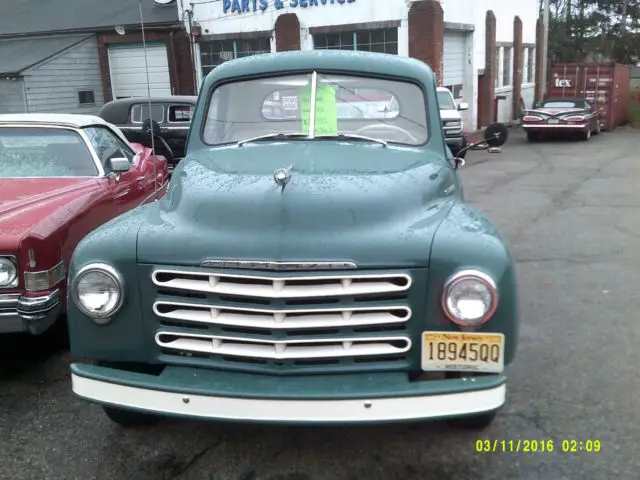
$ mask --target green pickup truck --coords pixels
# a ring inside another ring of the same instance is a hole
[[[194,111],[185,158],[177,165],[164,198],[121,215],[88,235],[76,247],[69,270],[68,318],[71,352],[79,360],[71,365],[72,389],[78,397],[100,404],[110,419],[126,427],[155,421],[164,415],[216,420],[300,424],[347,424],[446,419],[459,426],[482,428],[490,423],[507,398],[505,368],[515,358],[519,326],[514,265],[507,245],[485,215],[465,204],[457,170],[465,161],[452,157],[443,134],[433,71],[421,61],[384,54],[340,51],[310,51],[259,55],[227,62],[207,75]],[[500,124],[490,126],[476,149],[504,144],[507,130]],[[360,114],[352,115],[340,103],[360,98]],[[376,99],[396,105],[381,116]],[[272,114],[277,103],[282,113]]]

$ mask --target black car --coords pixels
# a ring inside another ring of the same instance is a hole
[[[151,97],[151,116],[149,112],[149,99],[145,97],[134,97],[119,99],[106,103],[101,109],[98,115],[102,118],[120,129],[129,141],[139,143],[151,148],[151,137],[145,129],[145,120],[150,118],[158,124],[157,133],[154,144],[157,153],[166,157],[171,171],[184,156],[186,140],[190,126],[192,114],[197,100],[197,96],[167,96],[167,97]]]

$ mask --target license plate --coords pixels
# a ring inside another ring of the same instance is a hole
[[[422,371],[459,371],[501,373],[504,369],[504,335],[495,333],[451,332],[423,332],[422,339]]]
[[[559,120],[557,119],[549,119],[548,122],[548,124],[558,124],[559,122]]]

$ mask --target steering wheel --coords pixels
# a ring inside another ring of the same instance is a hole
[[[400,127],[393,125],[382,123],[375,124],[371,124],[360,128],[352,133],[369,136],[383,140],[386,140],[385,136],[390,132],[394,134],[401,134],[406,141],[405,143],[409,143],[418,144],[419,142],[410,132]],[[402,142],[400,139],[396,141]],[[377,135],[375,134],[381,132]]]

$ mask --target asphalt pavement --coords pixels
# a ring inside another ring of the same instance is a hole
[[[640,263],[640,134],[626,127],[594,137],[588,142],[573,141],[527,144],[521,131],[515,130],[499,155],[471,151],[461,172],[466,200],[489,215],[509,242],[518,265],[522,324],[518,358],[509,368],[508,403],[491,427],[481,433],[453,430],[439,422],[404,425],[348,428],[270,427],[169,420],[157,426],[124,431],[104,417],[100,408],[72,397],[68,373],[69,353],[52,350],[45,339],[0,338],[0,479],[226,480],[503,479],[636,479],[640,477],[640,317],[640,282],[638,274]],[[522,452],[545,440],[546,449],[553,443],[554,451]],[[477,440],[487,440],[494,452],[477,453]],[[563,452],[563,447],[579,446],[582,439],[583,451]]]

